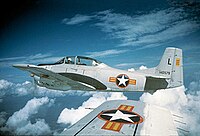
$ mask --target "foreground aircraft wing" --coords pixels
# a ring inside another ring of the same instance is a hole
[[[69,128],[63,131],[60,135],[87,136],[85,135],[118,136],[125,136],[123,135],[130,136],[143,135],[156,136],[160,135],[165,136],[173,135],[174,136],[178,135],[178,131],[175,125],[173,117],[174,115],[168,110],[154,105],[148,104],[142,102],[130,100],[115,100],[111,101],[107,101],[95,109],[76,123]]]
[[[63,84],[69,88],[68,90],[72,89],[75,90],[80,90],[78,89],[85,90],[93,90],[93,89],[89,87],[78,82],[68,78],[57,73],[55,73],[46,69],[33,65],[23,64],[17,64],[13,65],[13,66],[22,70],[27,71],[43,79],[44,80],[49,80],[47,79],[54,81],[63,85]]]

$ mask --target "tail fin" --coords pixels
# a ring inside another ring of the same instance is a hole
[[[169,79],[168,84],[168,88],[173,87],[175,87],[183,85],[183,66],[182,51],[181,49],[172,47],[167,47],[163,55],[159,65],[156,68],[156,75],[165,77]]]

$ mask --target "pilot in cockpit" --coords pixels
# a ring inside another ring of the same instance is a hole
[[[72,59],[70,58],[68,58],[67,61],[68,64],[72,64]]]

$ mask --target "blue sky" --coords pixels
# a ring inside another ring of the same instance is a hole
[[[133,67],[137,69],[139,66],[144,65],[148,67],[152,67],[158,64],[161,56],[165,48],[171,46],[182,48],[184,53],[184,65],[185,71],[189,70],[197,72],[199,65],[198,59],[199,57],[199,44],[200,40],[199,35],[200,34],[199,15],[197,14],[198,6],[191,6],[177,1],[173,2],[165,1],[151,1],[147,3],[144,1],[114,1],[116,2],[108,1],[101,2],[91,1],[84,2],[76,1],[59,1],[59,2],[51,0],[52,1],[37,1],[32,9],[25,12],[8,23],[6,27],[1,31],[0,62],[0,68],[1,70],[0,77],[4,79],[13,80],[13,76],[20,76],[21,72],[10,67],[12,63],[31,63],[35,64],[43,62],[54,62],[63,56],[70,55],[83,55],[93,57],[102,61],[109,65],[117,68],[126,69]],[[25,77],[18,81],[24,81]]]
[[[193,88],[196,92],[200,78],[200,54],[200,13],[200,0],[181,0],[152,0],[148,1],[142,0],[107,0],[99,1],[89,0],[85,1],[73,0],[60,1],[50,0],[39,0],[32,1],[32,5],[15,16],[0,27],[0,79],[2,82],[4,91],[15,90],[11,93],[2,97],[3,104],[7,104],[11,98],[15,102],[21,97],[18,107],[11,107],[4,110],[10,115],[24,106],[26,102],[35,96],[28,93],[26,97],[27,89],[25,81],[32,81],[29,74],[12,67],[13,63],[28,63],[33,64],[55,62],[64,56],[77,55],[82,55],[95,58],[113,67],[126,70],[130,68],[138,69],[142,65],[148,68],[153,67],[157,65],[166,47],[177,47],[183,49],[184,61],[184,80],[186,88]],[[92,94],[87,95],[83,95],[77,104],[68,104],[67,107],[72,107],[77,108],[86,100],[92,96]],[[65,95],[58,98],[63,102],[65,98],[70,100],[79,98],[79,95]],[[57,114],[66,106],[60,102],[56,101],[54,102],[61,105]],[[15,96],[17,91],[25,91],[25,95]],[[136,94],[137,98],[134,95],[134,99],[139,99],[140,94]],[[58,115],[51,115],[55,121]],[[46,117],[39,114],[38,116]],[[9,17],[9,14],[4,15]],[[39,95],[40,97],[45,95]]]

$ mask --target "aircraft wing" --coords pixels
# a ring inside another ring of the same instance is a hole
[[[76,136],[83,135],[81,136],[91,135],[122,136],[126,135],[127,136],[145,135],[154,136],[160,135],[165,136],[173,135],[174,136],[179,135],[173,121],[173,116],[169,110],[149,104],[137,101],[129,100],[114,100],[112,101],[108,101],[104,103],[95,109],[76,123],[67,129],[62,132],[61,135],[71,135]]]
[[[14,64],[13,66],[22,70],[27,71],[43,79],[44,80],[48,79],[55,82],[59,82],[59,84],[67,86],[69,88],[68,90],[72,89],[75,90],[80,90],[78,89],[85,90],[94,90],[94,89],[80,83],[64,76],[60,75],[59,73],[55,73],[49,70],[45,69],[44,68],[33,65],[23,64]]]

